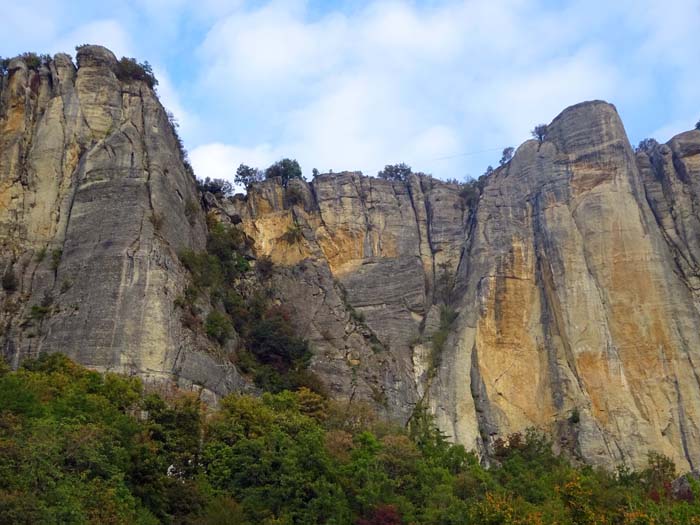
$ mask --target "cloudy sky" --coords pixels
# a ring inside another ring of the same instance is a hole
[[[522,143],[535,123],[548,122],[567,106],[588,99],[605,99],[617,105],[633,144],[647,136],[666,142],[673,134],[691,128],[700,116],[700,2],[696,0],[428,0],[422,1],[344,0],[228,0],[102,0],[26,0],[4,4],[0,44],[0,55],[9,56],[25,51],[74,53],[76,44],[95,43],[107,46],[117,54],[150,61],[158,75],[161,100],[180,119],[181,132],[198,176],[231,177],[239,163],[264,167],[284,156],[298,159],[307,176],[314,167],[322,171],[360,170],[373,175],[387,163],[407,162],[415,169],[443,177],[462,179],[481,175],[488,164],[497,164],[502,148]]]

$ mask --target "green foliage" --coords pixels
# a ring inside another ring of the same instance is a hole
[[[572,464],[552,453],[551,443],[538,433],[515,434],[495,442],[492,468],[484,469],[475,455],[450,443],[421,404],[416,409],[406,431],[382,424],[362,403],[329,403],[306,389],[254,397],[233,395],[222,400],[217,410],[205,411],[197,395],[170,390],[166,396],[146,392],[137,378],[88,371],[56,353],[26,363],[16,372],[0,367],[0,523],[221,524],[465,524],[671,524],[700,522],[700,503],[693,492],[678,500],[669,489],[676,470],[668,458],[650,453],[648,467],[638,474],[625,469],[612,473]]]
[[[63,251],[59,248],[58,248],[51,251],[51,269],[55,271],[59,267],[62,256]]]
[[[460,195],[468,209],[473,210],[476,206],[484,186],[486,177],[491,173],[480,176],[479,179],[471,179],[461,184]]]
[[[516,150],[512,147],[507,147],[503,150],[501,159],[499,161],[499,165],[503,166],[511,160],[515,151]]]
[[[32,305],[30,309],[29,318],[32,320],[40,321],[44,319],[51,311],[51,306],[36,305]]]
[[[207,336],[217,341],[221,344],[223,344],[233,335],[233,328],[228,316],[214,309],[207,317],[205,325],[205,328]]]
[[[659,145],[659,144],[655,139],[651,138],[646,138],[641,140],[636,148],[636,152],[645,152],[649,154],[653,152]]]
[[[212,179],[207,177],[203,180],[197,179],[197,186],[200,192],[206,192],[225,197],[233,194],[233,185],[228,181],[224,179]]]
[[[286,188],[288,182],[293,179],[302,179],[302,171],[299,163],[295,160],[285,158],[273,164],[265,170],[265,179],[271,179],[278,178]]]
[[[412,168],[404,163],[400,163],[395,165],[386,165],[384,169],[378,172],[378,177],[387,180],[405,182],[412,173]]]
[[[430,367],[431,373],[434,373],[441,363],[442,355],[452,324],[456,320],[458,313],[450,307],[443,305],[440,312],[440,323],[439,327],[431,336],[432,345],[431,354],[431,360]]]
[[[322,392],[324,388],[320,381],[307,370],[311,354],[307,341],[297,335],[291,320],[290,312],[280,306],[269,306],[268,299],[264,294],[245,291],[246,298],[242,292],[246,287],[239,287],[239,278],[250,270],[250,262],[239,253],[247,246],[247,237],[238,228],[220,223],[210,224],[206,253],[187,250],[180,253],[180,260],[192,275],[193,285],[176,299],[176,305],[183,309],[183,323],[194,331],[202,328],[202,322],[198,318],[197,298],[205,291],[209,293],[215,306],[204,321],[203,328],[207,336],[223,345],[233,334],[234,330],[240,335],[243,345],[237,352],[236,358],[239,368],[252,377],[258,387],[271,392],[307,387],[317,392]],[[262,257],[256,262],[256,270],[262,279],[268,279],[274,270],[270,258]]]
[[[140,64],[135,58],[122,57],[116,65],[114,73],[120,81],[129,81],[133,80],[145,82],[151,89],[158,85],[158,82],[152,70],[151,65],[146,61]]]
[[[19,58],[23,60],[29,69],[37,69],[42,63],[42,61],[38,54],[31,52],[27,52],[22,54]]]
[[[35,259],[37,263],[41,263],[44,259],[46,255],[47,251],[47,247],[43,247],[37,251],[35,257]]]
[[[698,120],[698,121],[695,125],[695,130],[700,130],[700,120]]]
[[[234,180],[236,184],[239,184],[243,186],[248,190],[254,183],[262,181],[264,179],[264,175],[260,169],[251,167],[244,164],[240,164],[236,171]]]
[[[548,126],[545,124],[540,124],[535,126],[533,130],[531,131],[531,135],[541,144],[546,138],[548,130]]]

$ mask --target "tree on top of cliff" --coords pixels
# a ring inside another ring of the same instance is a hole
[[[698,130],[700,130],[700,120],[698,120],[698,121],[695,125],[695,129]]]
[[[154,88],[158,83],[151,66],[147,61],[140,63],[135,58],[122,57],[120,61],[118,62],[115,70],[115,74],[120,81],[137,80],[146,82],[150,88]]]
[[[647,138],[640,141],[636,149],[636,152],[644,152],[648,153],[652,152],[655,148],[659,146],[659,143],[655,139],[651,138]]]
[[[247,190],[253,183],[262,181],[264,179],[264,175],[260,169],[251,167],[244,164],[240,164],[236,171],[234,180],[236,184],[243,185]]]
[[[279,178],[284,186],[292,179],[296,178],[301,179],[302,177],[302,171],[298,162],[294,159],[285,158],[273,164],[265,170],[265,178],[268,179]]]
[[[540,144],[543,142],[547,135],[548,127],[546,124],[540,124],[535,126],[535,127],[531,132],[532,136],[538,140]]]
[[[501,160],[500,158],[499,164],[502,166],[511,160],[513,156],[515,149],[512,147],[508,147],[503,150]]]
[[[197,182],[198,189],[202,192],[209,192],[215,195],[227,196],[233,194],[233,185],[229,181],[222,179],[212,179],[207,176],[204,180],[198,179]]]
[[[403,163],[392,165],[386,165],[384,169],[378,172],[378,177],[386,180],[401,181],[403,182],[407,180],[412,171],[411,167]]]

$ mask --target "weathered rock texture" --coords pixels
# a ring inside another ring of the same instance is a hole
[[[685,132],[665,144],[634,154],[614,107],[600,101],[569,107],[549,125],[545,141],[523,143],[512,160],[485,179],[479,199],[473,199],[459,186],[412,174],[406,182],[380,180],[352,173],[319,176],[311,184],[295,179],[285,187],[274,179],[254,186],[247,195],[219,202],[209,194],[204,199],[213,215],[237,224],[253,239],[255,256],[269,255],[275,263],[272,288],[276,299],[290,307],[300,332],[309,339],[315,353],[311,366],[335,397],[369,401],[391,418],[406,422],[419,402],[431,409],[443,431],[468,447],[487,453],[496,438],[534,426],[550,432],[558,446],[593,464],[641,466],[649,449],[670,455],[682,470],[700,466],[700,131]],[[190,280],[175,254],[183,248],[202,250],[207,232],[194,181],[183,164],[176,136],[152,90],[141,81],[122,82],[115,77],[116,58],[106,49],[90,45],[79,52],[77,69],[65,54],[33,70],[17,59],[0,81],[0,269],[3,275],[1,352],[13,364],[44,351],[61,351],[95,369],[134,372],[150,378],[199,385],[219,396],[245,385],[219,347],[182,326],[174,300]]]
[[[547,430],[561,447],[594,464],[643,466],[649,449],[669,455],[684,469],[700,462],[700,317],[698,306],[700,131],[683,133],[649,156],[633,152],[614,107],[599,101],[570,107],[549,125],[546,140],[523,143],[512,160],[488,178],[477,206],[470,210],[458,187],[415,175],[405,183],[378,180],[351,173],[322,176],[310,184],[298,182],[286,189],[270,181],[228,204],[229,214],[240,216],[259,253],[269,254],[277,264],[295,269],[276,288],[281,299],[296,306],[298,318],[317,349],[314,367],[339,395],[360,395],[383,403],[388,414],[405,420],[418,401],[428,403],[444,431],[468,447],[487,452],[494,439],[532,426]],[[439,328],[439,311],[445,303],[459,314],[437,360],[430,339]],[[304,236],[300,242],[287,243],[284,233],[296,223]],[[364,322],[353,321],[352,309],[364,315]],[[382,343],[372,345],[372,334]]]
[[[43,351],[61,351],[93,369],[139,373],[152,379],[176,378],[185,383],[197,383],[216,393],[227,393],[239,381],[232,367],[206,349],[207,344],[182,327],[173,300],[188,282],[187,272],[178,264],[177,251],[183,248],[202,248],[206,238],[206,228],[193,176],[186,171],[169,118],[152,90],[142,81],[120,82],[114,74],[117,62],[112,52],[98,46],[86,46],[78,52],[76,69],[69,56],[58,54],[49,63],[30,70],[22,59],[13,59],[0,87],[0,270],[17,278],[17,290],[3,292],[1,351],[12,364]]]

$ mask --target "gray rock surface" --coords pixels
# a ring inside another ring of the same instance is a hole
[[[568,108],[550,124],[544,142],[527,141],[510,161],[487,178],[476,201],[459,186],[412,174],[406,182],[381,180],[350,172],[318,176],[312,183],[294,179],[286,187],[273,180],[255,185],[247,196],[220,200],[209,194],[201,197],[212,217],[239,225],[255,242],[248,257],[270,256],[276,267],[272,280],[273,299],[291,311],[300,333],[310,340],[314,353],[311,365],[334,397],[368,401],[397,422],[407,422],[418,402],[429,406],[441,428],[456,441],[486,454],[496,438],[534,426],[549,432],[558,447],[593,464],[643,466],[649,449],[671,456],[681,470],[697,468],[700,460],[700,131],[685,132],[646,152],[633,152],[614,106],[596,100]],[[95,369],[136,373],[152,381],[175,381],[217,397],[247,385],[229,362],[236,342],[223,349],[184,327],[175,300],[190,281],[176,254],[184,248],[202,250],[206,239],[205,219],[193,178],[183,164],[177,138],[154,92],[142,81],[121,81],[115,76],[116,58],[105,48],[87,46],[78,53],[77,68],[66,54],[34,69],[16,58],[0,81],[0,271],[15,278],[1,291],[0,340],[4,357],[13,364],[44,351],[61,351]]]
[[[271,256],[278,265],[294,268],[307,263],[330,274],[345,289],[345,312],[359,312],[384,349],[374,356],[359,339],[352,371],[339,365],[349,346],[334,337],[324,342],[313,366],[336,386],[336,395],[352,396],[361,391],[381,392],[387,414],[405,421],[418,401],[428,402],[443,430],[457,441],[487,454],[495,438],[534,427],[548,431],[560,448],[591,463],[608,466],[619,463],[643,467],[648,449],[671,456],[681,468],[695,467],[700,459],[700,393],[697,364],[700,357],[697,270],[699,234],[696,200],[700,157],[700,131],[678,135],[651,157],[633,153],[614,106],[591,101],[568,108],[550,124],[544,142],[528,141],[519,148],[513,159],[487,179],[476,209],[470,209],[456,186],[413,175],[405,184],[368,178],[355,173],[320,176],[311,185],[298,181],[304,204],[290,206],[283,187],[270,180],[253,189],[247,199],[235,199],[226,205],[256,242],[257,251]],[[338,301],[329,307],[315,307],[304,321],[315,333],[338,332],[326,312],[343,319]],[[459,314],[437,361],[431,340],[440,326],[440,311],[446,301]],[[280,299],[294,305],[310,304],[294,285],[278,286]],[[304,240],[292,245],[282,240],[284,231],[295,223],[303,229]],[[329,277],[313,278],[311,287],[328,290]],[[351,388],[342,380],[352,373],[355,383]]]
[[[60,351],[94,369],[137,373],[152,381],[176,379],[187,386],[198,385],[215,394],[224,394],[241,385],[241,377],[210,343],[183,328],[174,301],[190,279],[178,261],[177,252],[184,248],[203,249],[207,232],[194,179],[183,166],[176,138],[165,111],[152,90],[142,81],[119,82],[114,73],[116,59],[110,51],[96,45],[79,49],[76,68],[67,55],[59,55],[35,71],[19,60],[13,61],[0,94],[0,269],[15,272],[19,290],[3,294],[1,350],[11,364],[46,351]]]

